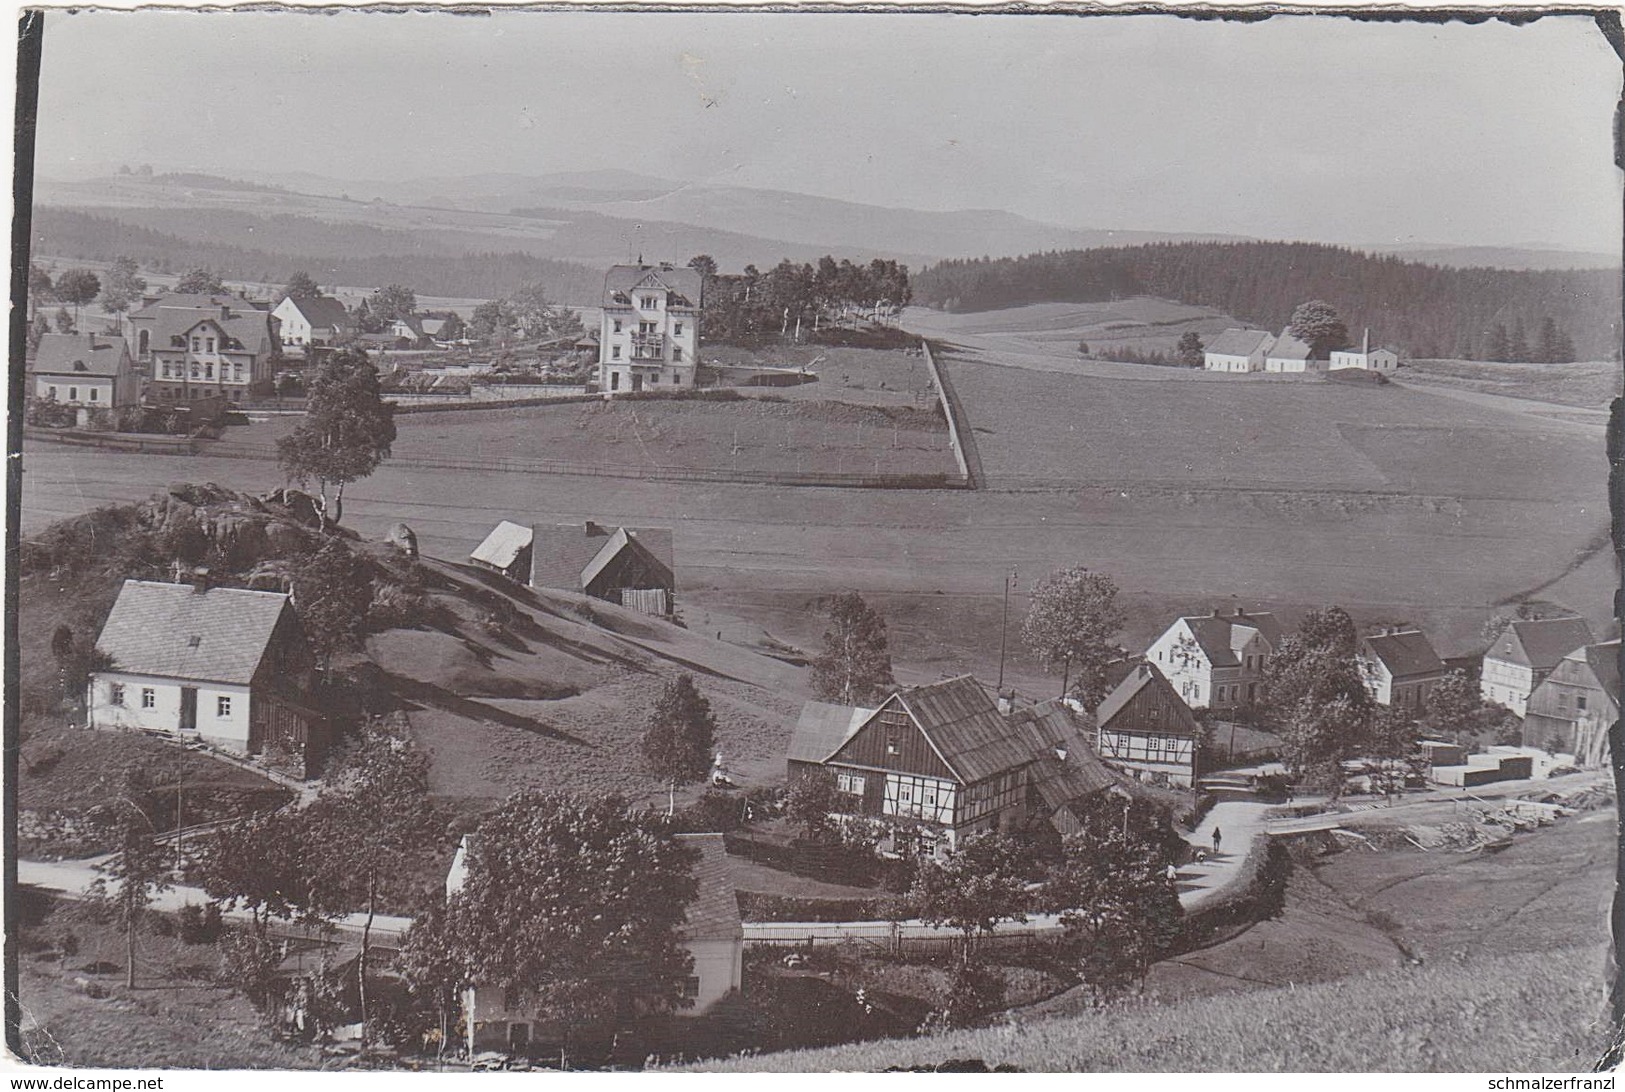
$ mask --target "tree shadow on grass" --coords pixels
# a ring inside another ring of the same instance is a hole
[[[543,721],[458,695],[433,684],[407,678],[385,671],[384,678],[391,690],[400,698],[417,704],[421,707],[436,708],[467,719],[494,723],[569,743],[592,748],[592,743]]]

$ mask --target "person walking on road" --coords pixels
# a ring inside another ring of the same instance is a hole
[[[1212,834],[1212,841],[1213,851],[1215,855],[1219,854],[1221,842],[1221,831],[1216,825]]]

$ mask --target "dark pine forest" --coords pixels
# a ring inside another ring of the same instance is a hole
[[[1340,312],[1352,333],[1369,326],[1375,339],[1415,358],[1493,359],[1492,349],[1507,332],[1524,331],[1530,341],[1549,319],[1571,343],[1580,359],[1617,359],[1619,351],[1620,277],[1619,270],[1528,271],[1424,265],[1322,244],[1274,242],[1188,242],[1038,253],[1019,257],[945,261],[925,268],[912,280],[915,303],[955,312],[983,311],[1043,302],[1100,302],[1139,294],[1220,310],[1257,327],[1279,332],[1297,305],[1313,298],[1328,301]]]

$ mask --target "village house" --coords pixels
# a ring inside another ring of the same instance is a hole
[[[1496,639],[1484,656],[1481,671],[1481,693],[1485,700],[1505,707],[1521,717],[1525,715],[1529,696],[1566,655],[1591,643],[1594,637],[1588,624],[1579,617],[1517,620],[1510,622]]]
[[[996,703],[978,681],[967,675],[924,686],[898,690],[873,710],[812,702],[805,704],[787,752],[788,780],[809,776],[832,776],[841,803],[835,816],[894,820],[904,825],[893,836],[893,850],[904,848],[895,838],[922,837],[927,848],[952,849],[962,838],[985,830],[1018,830],[1033,819],[1048,819],[1064,834],[1076,828],[1071,806],[1119,783],[1084,741],[1073,712],[1058,700],[1017,709],[1007,698]]]
[[[354,334],[357,327],[341,301],[329,296],[300,297],[287,296],[270,312],[280,323],[280,339],[283,345],[303,350],[309,347],[332,346]]]
[[[1382,373],[1393,373],[1398,367],[1398,354],[1387,348],[1370,349],[1369,329],[1364,332],[1361,347],[1357,350],[1353,349],[1337,350],[1331,352],[1327,371],[1357,369]]]
[[[252,384],[271,377],[272,357],[280,353],[279,322],[266,308],[228,295],[177,294],[163,297],[129,316],[137,341],[137,359],[149,363],[147,394],[156,401],[188,401],[215,396],[235,403],[244,400]]]
[[[1274,340],[1265,357],[1264,370],[1271,373],[1302,373],[1308,370],[1311,357],[1311,347],[1291,334],[1290,327],[1286,327]]]
[[[670,617],[675,609],[675,575],[672,531],[667,528],[608,527],[588,520],[585,524],[548,525],[535,523],[531,529],[530,587],[585,594],[654,616]]]
[[[1596,768],[1605,765],[1609,757],[1608,730],[1619,716],[1619,661],[1621,642],[1617,639],[1583,647],[1565,655],[1529,696],[1523,727],[1522,744],[1552,752],[1573,753],[1579,766]]]
[[[1146,660],[1157,667],[1191,709],[1211,708],[1217,711],[1230,711],[1255,704],[1266,663],[1279,644],[1282,630],[1271,612],[1248,613],[1239,606],[1228,616],[1215,609],[1210,614],[1179,617],[1145,652]]]
[[[1421,713],[1433,688],[1446,674],[1446,668],[1426,636],[1420,630],[1392,628],[1363,638],[1357,651],[1357,660],[1367,689],[1378,704],[1415,713]]]
[[[1220,333],[1204,350],[1204,370],[1231,373],[1243,373],[1261,371],[1265,366],[1266,355],[1275,341],[1270,333],[1260,330],[1229,328]]]
[[[609,393],[688,388],[694,384],[698,353],[700,312],[704,278],[697,270],[675,267],[668,263],[653,266],[641,264],[612,266],[605,279],[600,333],[598,389]]]
[[[126,580],[95,644],[108,666],[92,673],[86,690],[89,727],[140,730],[200,741],[223,750],[249,756],[274,748],[302,758],[308,775],[319,765],[327,745],[325,720],[309,706],[315,663],[289,596],[278,592],[211,587],[206,570],[198,570],[190,584]]]
[[[1197,774],[1200,726],[1187,705],[1155,664],[1141,662],[1106,697],[1096,709],[1096,752],[1107,765],[1154,785],[1190,788]]]
[[[688,1018],[706,1014],[725,998],[742,990],[743,930],[722,833],[675,835],[676,840],[699,851],[694,874],[699,886],[696,897],[688,906],[678,937],[693,959],[692,971],[683,993],[693,1004],[677,1013]],[[463,990],[462,1003],[470,1053],[493,1049],[522,1055],[553,1033],[546,1023],[510,1000],[499,986],[475,984]],[[470,836],[463,837],[445,882],[448,901],[466,885],[470,863]]]
[[[140,379],[124,338],[102,334],[72,334],[46,333],[41,337],[33,365],[33,395],[82,410],[119,408],[135,404],[140,395]]]

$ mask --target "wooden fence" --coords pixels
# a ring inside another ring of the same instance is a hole
[[[960,414],[957,398],[953,396],[942,372],[935,361],[928,343],[922,340],[921,345],[927,367],[947,424],[951,449],[960,472],[965,488],[976,488],[964,448],[959,424]]]
[[[194,455],[208,442],[190,437],[156,434],[86,432],[77,430],[43,428],[24,425],[24,439],[65,445],[152,454]]]

